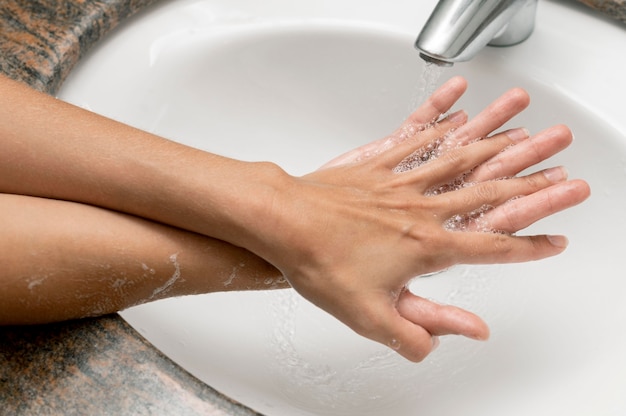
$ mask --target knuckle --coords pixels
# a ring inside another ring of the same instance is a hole
[[[464,200],[464,205],[466,208],[473,209],[486,204],[489,205],[499,200],[499,190],[497,182],[484,182],[479,184],[474,185],[467,189]]]
[[[534,190],[541,189],[545,186],[545,177],[541,174],[537,175],[537,174],[533,175],[525,176],[524,181],[526,185],[530,190]]]
[[[440,225],[436,226],[433,226],[421,224],[412,224],[404,229],[405,236],[409,238],[417,245],[416,249],[423,253],[432,252],[437,252],[446,246],[443,240],[445,240],[443,230]]]
[[[492,202],[498,199],[500,193],[496,182],[486,182],[475,187],[477,199],[481,202]]]
[[[502,215],[503,220],[502,224],[498,226],[498,228],[508,232],[514,232],[521,228],[521,219],[519,210],[514,208],[514,204],[509,203],[503,205],[500,207]]]
[[[533,254],[536,253],[543,252],[545,248],[545,239],[541,237],[537,236],[532,236],[527,238],[531,247],[531,251]]]
[[[494,233],[493,238],[493,244],[495,252],[502,256],[502,259],[510,260],[514,252],[514,246],[512,237],[506,234]]]
[[[464,148],[456,149],[451,151],[444,153],[440,158],[446,166],[451,166],[455,167],[460,165],[465,167],[466,161],[466,152]]]

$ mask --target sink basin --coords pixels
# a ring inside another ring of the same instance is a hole
[[[459,73],[469,80],[470,89],[459,106],[473,114],[507,89],[519,85],[531,92],[532,107],[510,126],[524,125],[534,132],[557,123],[567,123],[577,136],[573,146],[549,163],[567,165],[571,176],[588,180],[594,193],[587,203],[534,225],[527,233],[567,233],[572,244],[562,256],[522,265],[457,267],[434,277],[414,280],[410,289],[421,295],[472,310],[489,322],[493,337],[486,343],[448,337],[425,362],[413,365],[382,346],[363,339],[291,291],[211,294],[159,301],[122,312],[122,316],[161,351],[203,381],[246,406],[267,415],[561,415],[626,415],[626,310],[622,236],[626,235],[626,118],[623,113],[625,54],[614,54],[626,45],[626,30],[565,1],[540,2],[536,32],[527,42],[512,48],[487,48],[473,61],[445,70],[440,81]],[[274,0],[262,3],[250,0],[180,0],[160,3],[127,22],[80,63],[59,93],[60,98],[141,128],[202,149],[246,160],[273,160],[294,175],[312,171],[337,154],[390,133],[408,114],[425,67],[411,45],[436,1],[336,0]]]

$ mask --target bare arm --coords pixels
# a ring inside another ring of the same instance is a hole
[[[507,147],[518,144],[520,137],[500,133],[474,144],[459,139],[459,145],[444,156],[404,173],[394,172],[395,166],[416,150],[443,137],[450,129],[462,127],[478,137],[486,136],[525,107],[523,93],[513,93],[496,102],[490,117],[466,123],[463,117],[444,121],[428,129],[413,132],[373,158],[324,169],[300,178],[291,177],[272,164],[240,162],[190,148],[117,123],[37,93],[5,79],[0,79],[0,86],[5,98],[0,105],[0,136],[4,147],[0,157],[0,192],[60,199],[122,212],[243,247],[274,265],[298,291],[363,335],[386,344],[392,343],[402,355],[415,361],[424,358],[433,346],[432,335],[454,331],[484,339],[486,330],[466,315],[458,325],[451,324],[458,311],[442,308],[433,320],[420,306],[433,306],[402,290],[409,278],[458,263],[485,263],[535,260],[560,253],[567,244],[562,237],[534,236],[523,237],[479,232],[453,233],[444,228],[445,219],[486,204],[498,207],[514,197],[535,195],[566,184],[572,191],[559,194],[559,210],[580,203],[589,193],[586,183],[539,173],[530,176],[497,181],[486,180],[474,186],[432,197],[427,191],[497,157]],[[555,208],[543,206],[532,214],[537,219],[552,214]],[[457,100],[458,87],[443,100],[448,108]],[[531,207],[520,207],[526,213]]]
[[[274,267],[248,251],[214,239],[129,215],[83,204],[42,198],[5,194],[0,194],[0,247],[2,266],[0,277],[0,324],[23,324],[42,323],[111,313],[139,304],[167,297],[222,291],[270,289],[289,287],[288,283]]]

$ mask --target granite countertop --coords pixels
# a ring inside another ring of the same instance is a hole
[[[0,413],[10,415],[251,415],[257,414],[231,401],[183,370],[155,349],[117,315],[39,326],[0,328]],[[159,0],[2,0],[0,7],[0,71],[41,91],[55,94],[74,65],[87,50],[121,21]],[[626,0],[577,0],[619,21],[626,23]]]
[[[155,349],[116,314],[99,318],[37,326],[0,328],[0,415],[209,415],[213,416],[234,415],[249,416],[255,413],[231,401],[189,374]],[[126,18],[159,0],[1,0],[0,5],[0,71],[41,91],[55,94],[74,65],[89,48]]]

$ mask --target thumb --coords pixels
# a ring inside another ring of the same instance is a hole
[[[438,344],[438,339],[431,334],[428,330],[419,324],[413,322],[400,314],[394,304],[380,302],[379,304],[369,303],[367,310],[361,317],[361,324],[353,328],[359,334],[385,345],[394,350],[407,359],[414,362],[421,362]],[[359,326],[361,330],[356,330]]]
[[[414,324],[422,327],[431,334],[436,336],[453,334],[456,335],[462,335],[477,340],[485,340],[489,338],[489,329],[487,325],[480,317],[466,310],[453,306],[439,304],[413,294],[406,289],[400,296],[398,301],[397,308],[400,315]]]

